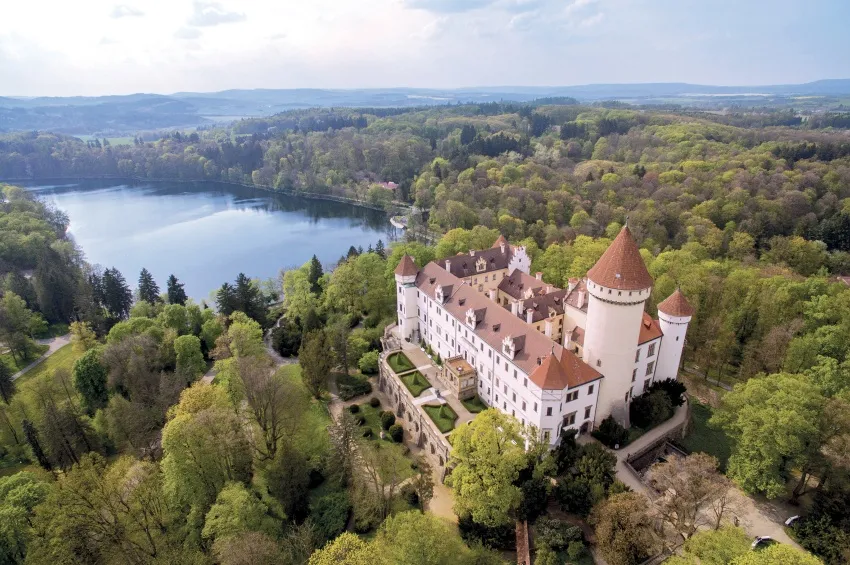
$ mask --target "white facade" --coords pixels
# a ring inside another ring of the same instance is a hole
[[[589,298],[583,355],[584,361],[605,375],[605,383],[601,390],[597,414],[600,420],[612,414],[621,424],[628,425],[628,404],[631,398],[632,384],[632,374],[635,367],[635,355],[646,301],[650,295],[650,288],[631,291],[607,288],[588,280],[587,285]]]
[[[669,379],[677,379],[679,367],[684,346],[687,329],[692,317],[688,316],[672,316],[659,310],[658,315],[659,324],[664,334],[664,343],[659,356],[656,372],[656,379],[660,380]]]
[[[416,295],[417,291],[415,285],[416,275],[399,275],[395,275],[397,296],[397,314],[398,324],[402,336],[406,339],[412,340],[416,339],[415,332],[418,328],[416,305]]]

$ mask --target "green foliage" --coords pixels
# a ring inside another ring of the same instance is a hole
[[[337,383],[340,399],[346,401],[356,397],[368,394],[372,392],[372,384],[366,379],[359,375],[341,374],[337,374]]]
[[[280,325],[272,330],[271,338],[272,346],[282,357],[291,357],[297,354],[301,345],[302,337],[301,329],[296,322],[286,318],[280,321]]]
[[[660,549],[660,541],[653,529],[652,520],[649,514],[650,503],[643,495],[629,492],[615,495],[600,503],[593,511],[590,517],[590,522],[594,527],[598,546],[606,561],[612,565],[637,565]]]
[[[358,362],[358,366],[361,372],[365,374],[377,374],[378,370],[379,357],[379,353],[376,349],[372,351],[368,351],[361,356]]]
[[[634,397],[629,405],[630,420],[631,424],[637,427],[645,429],[651,428],[656,426],[672,417],[674,409],[669,395],[663,389],[658,389],[654,391],[648,391],[640,396]]]
[[[74,385],[82,397],[84,406],[90,415],[97,410],[105,407],[108,401],[107,378],[107,368],[103,365],[101,357],[102,353],[100,349],[96,348],[87,350],[74,364],[73,370]]]
[[[417,397],[423,393],[427,389],[432,388],[430,382],[418,371],[414,371],[406,374],[401,377],[402,382],[414,397]]]
[[[0,562],[7,563],[23,563],[26,556],[27,547],[31,540],[32,534],[31,522],[34,508],[44,501],[50,490],[50,485],[45,478],[31,472],[20,472],[8,477],[0,477],[0,543]]]
[[[346,492],[338,492],[318,499],[311,507],[310,515],[316,529],[317,536],[322,540],[332,540],[341,534],[345,529],[352,507],[348,496]]]
[[[250,531],[261,532],[271,535],[279,534],[280,524],[267,514],[268,509],[250,490],[240,483],[227,483],[219,493],[215,502],[206,515],[202,534],[204,538],[214,540],[229,536],[238,535]]]
[[[328,376],[332,367],[331,357],[328,353],[328,341],[323,331],[318,330],[305,334],[299,353],[299,364],[301,365],[304,382],[310,392],[318,399],[326,389]]]
[[[495,527],[510,523],[522,499],[521,490],[515,484],[521,470],[526,467],[525,437],[516,420],[496,410],[489,409],[482,412],[467,425],[461,427],[453,432],[451,460],[455,467],[448,480],[453,488],[455,496],[455,511],[458,516],[470,516],[472,520],[484,526]]]
[[[167,296],[169,304],[173,304],[184,305],[188,298],[185,292],[183,283],[180,283],[174,274],[171,274],[167,281]]]
[[[139,300],[144,301],[150,304],[156,304],[160,299],[160,290],[153,277],[149,271],[145,268],[143,268],[140,273],[138,284],[138,292]]]
[[[176,365],[175,374],[184,380],[187,384],[192,382],[205,371],[206,367],[201,350],[201,343],[198,337],[191,335],[184,335],[177,338],[174,342],[174,348],[176,356]]]
[[[404,432],[404,428],[399,424],[393,424],[388,428],[389,435],[394,442],[398,443],[402,443],[403,439]]]
[[[422,408],[436,425],[441,433],[446,433],[452,430],[458,417],[452,408],[447,404],[440,405],[423,405]]]
[[[735,387],[733,391],[725,395],[720,409],[716,411],[709,423],[721,427],[734,441],[733,453],[729,460],[728,475],[749,492],[761,492],[772,498],[781,495],[785,490],[784,474],[789,463],[804,465],[812,455],[809,447],[817,441],[818,426],[823,400],[819,390],[800,375],[780,374],[754,378]]]
[[[613,448],[617,445],[624,446],[628,440],[628,431],[610,415],[602,421],[597,429],[592,433],[594,437],[607,446]]]
[[[395,415],[390,411],[383,411],[380,416],[381,425],[384,430],[389,430],[390,427],[395,423],[396,419]]]
[[[535,538],[539,543],[543,543],[548,546],[557,551],[565,550],[570,543],[582,540],[582,533],[581,528],[563,521],[547,517],[542,517],[536,521],[534,526]]]

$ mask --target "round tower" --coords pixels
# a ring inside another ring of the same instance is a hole
[[[658,316],[659,324],[663,334],[654,380],[677,379],[688,326],[695,311],[678,287],[674,293],[658,305]]]
[[[415,284],[418,273],[418,269],[410,256],[405,254],[394,272],[396,285],[397,299],[397,310],[396,314],[399,328],[399,335],[404,339],[411,341],[419,340],[418,308],[417,303],[417,290]]]
[[[624,226],[618,235],[596,264],[587,273],[588,304],[584,343],[583,360],[604,375],[600,388],[596,413],[596,425],[610,414],[624,426],[628,426],[628,410],[640,330],[646,301],[650,297],[653,281],[644,264],[636,242],[628,227]]]

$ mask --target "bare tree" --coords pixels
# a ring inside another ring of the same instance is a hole
[[[363,482],[362,487],[376,498],[376,509],[379,513],[379,518],[382,519],[389,515],[392,503],[400,484],[405,478],[405,471],[409,470],[409,461],[397,450],[389,448],[382,442],[372,442],[364,441],[359,444],[356,451],[357,466],[360,473],[355,477]]]
[[[731,485],[728,479],[718,472],[718,460],[712,456],[702,453],[697,453],[686,457],[671,456],[666,462],[654,464],[649,471],[650,483],[661,494],[655,501],[655,508],[660,518],[671,526],[684,541],[690,538],[701,526],[710,524],[717,529],[731,504]]]
[[[347,410],[343,410],[340,416],[334,420],[328,428],[332,449],[332,456],[334,463],[331,468],[336,469],[339,474],[340,481],[343,486],[348,485],[352,478],[357,448],[357,441],[360,436],[359,426],[351,413]]]
[[[240,357],[236,360],[237,370],[242,382],[244,396],[254,420],[261,431],[262,442],[255,442],[255,448],[263,460],[274,459],[282,440],[288,437],[293,437],[301,423],[303,414],[309,401],[295,384],[284,379],[282,375],[273,372],[273,364],[267,356]]]

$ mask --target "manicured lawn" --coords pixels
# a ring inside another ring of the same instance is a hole
[[[437,426],[442,433],[446,433],[452,430],[458,417],[452,408],[447,403],[439,406],[435,405],[426,405],[422,406],[423,409]]]
[[[688,434],[681,442],[682,446],[689,452],[705,452],[717,458],[720,463],[721,470],[725,471],[731,452],[731,444],[729,439],[723,431],[709,426],[708,421],[712,414],[712,408],[708,405],[700,403],[691,398],[692,421]]]
[[[329,438],[327,428],[331,421],[327,406],[324,402],[310,398],[310,394],[302,380],[300,365],[294,364],[281,367],[278,372],[286,379],[298,384],[302,395],[310,399],[310,409],[303,414],[297,440],[304,453],[318,457],[324,455],[330,447]]]
[[[412,370],[415,368],[413,364],[403,352],[397,352],[390,355],[387,360],[391,368],[398,374],[403,372]]]
[[[68,344],[59,349],[46,359],[16,380],[16,385],[20,387],[27,383],[36,381],[38,379],[51,374],[58,369],[62,369],[67,370],[69,374],[72,373],[74,362],[82,355],[74,352],[72,344]]]
[[[478,413],[486,409],[487,407],[480,399],[477,395],[471,399],[463,400],[461,401],[464,407],[471,413]]]
[[[367,401],[359,405],[360,409],[358,413],[353,415],[356,418],[361,415],[365,420],[364,424],[360,425],[362,430],[370,429],[372,433],[370,440],[375,440],[383,443],[385,448],[396,449],[403,454],[405,445],[393,442],[386,430],[383,442],[380,438],[380,433],[382,429],[380,417],[380,413],[386,409],[382,406],[376,407],[371,407]],[[412,466],[409,471],[409,475],[404,476],[413,476],[414,472]]]
[[[37,359],[47,351],[48,347],[47,345],[40,345],[36,344],[36,349],[30,357],[26,359],[16,361],[10,353],[5,353],[0,356],[0,361],[6,364],[11,369],[13,373],[17,372],[28,365],[32,362]]]
[[[414,397],[418,397],[425,390],[432,386],[424,376],[418,371],[407,374],[401,377],[402,381]]]

